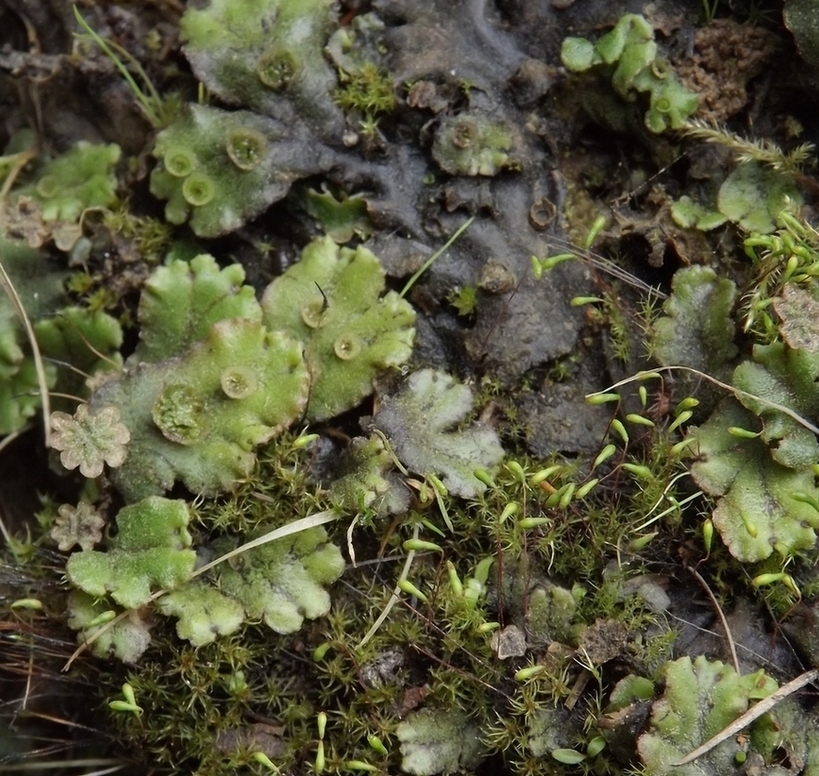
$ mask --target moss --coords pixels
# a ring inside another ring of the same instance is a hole
[[[327,0],[254,0],[238,11],[230,0],[211,0],[205,8],[188,8],[181,22],[186,54],[198,78],[216,95],[229,104],[239,104],[290,124],[307,122],[317,134],[321,135],[340,127],[341,112],[333,101],[337,79],[323,52],[332,22],[332,3]]]
[[[335,98],[338,105],[346,112],[358,111],[365,117],[373,118],[383,113],[389,113],[395,108],[396,100],[392,77],[387,73],[381,71],[375,63],[366,62],[352,74],[342,74],[342,86],[336,91]]]

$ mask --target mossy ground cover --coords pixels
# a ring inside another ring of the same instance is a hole
[[[809,693],[789,698],[693,758],[688,755],[815,662],[819,422],[819,247],[813,208],[812,37],[819,38],[801,1],[789,0],[782,24],[777,7],[665,0],[644,10],[607,3],[354,3],[208,0],[187,8],[173,2],[8,5],[0,55],[0,91],[9,114],[2,133],[0,352],[0,770],[196,774],[684,774],[811,774],[819,757],[816,714]]]

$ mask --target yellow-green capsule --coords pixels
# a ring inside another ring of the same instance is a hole
[[[427,474],[427,478],[432,485],[438,493],[442,496],[448,496],[448,490],[444,484],[439,477],[431,473]]]
[[[610,458],[615,453],[617,448],[614,444],[610,443],[603,447],[603,448],[594,460],[592,466],[593,470]]]
[[[647,388],[643,385],[638,386],[638,394],[642,407],[646,408],[647,404]]]
[[[670,449],[670,455],[674,457],[678,456],[687,448],[693,444],[697,439],[693,436],[688,436],[688,437],[679,442],[674,444]]]
[[[318,736],[320,740],[323,740],[325,733],[327,720],[327,716],[325,712],[320,712],[317,716],[317,724]]]
[[[802,598],[802,593],[799,587],[793,577],[790,574],[784,573],[781,582],[798,598]]]
[[[624,425],[620,420],[615,418],[611,420],[610,424],[610,428],[616,433],[620,436],[624,443],[628,444],[630,439],[627,431]]]
[[[122,692],[125,700],[116,700],[109,702],[109,708],[115,711],[132,713],[138,716],[142,713],[143,709],[137,704],[133,690],[130,684],[126,683],[122,685]]]
[[[749,439],[754,439],[760,436],[761,432],[754,432],[750,430],[734,426],[732,426],[727,429],[728,433],[735,437]]]
[[[127,712],[132,713],[138,716],[143,712],[142,708],[126,701],[119,700],[116,700],[109,702],[108,707],[114,711],[121,712]]]
[[[799,265],[799,258],[792,254],[787,261],[780,282],[783,284],[789,281]],[[792,243],[785,246],[792,252],[795,246],[794,246],[791,238],[787,235],[783,235],[784,240],[783,241]]]
[[[564,253],[563,254],[559,254],[545,258],[540,261],[541,267],[544,272],[553,268],[564,261],[576,259],[575,253]]]
[[[741,510],[740,511],[740,517],[746,530],[751,537],[755,539],[758,535],[758,529],[756,525],[751,521],[751,517]]]
[[[628,462],[621,464],[622,468],[628,471],[638,478],[641,479],[653,479],[654,475],[650,468],[644,465],[629,463]]]
[[[589,304],[593,304],[600,303],[604,301],[602,298],[594,296],[575,296],[570,301],[570,305],[573,307],[577,307],[584,306]]]
[[[591,491],[599,482],[599,478],[593,478],[585,483],[576,490],[575,497],[577,499],[582,499],[586,497]]]
[[[325,642],[320,644],[314,649],[312,654],[312,658],[314,662],[321,662],[326,655],[329,650],[331,646],[330,642]]]
[[[783,580],[786,575],[784,572],[779,572],[775,573],[766,573],[756,576],[752,581],[752,586],[757,587],[766,586]]]
[[[122,686],[122,693],[127,702],[133,706],[137,706],[134,692],[132,686],[128,683],[124,683]]]
[[[530,479],[529,482],[532,487],[536,487],[555,474],[562,470],[562,465],[552,465],[535,473]]]
[[[687,397],[680,401],[675,409],[675,414],[678,414],[683,411],[692,409],[698,406],[700,402],[694,397]]]
[[[630,413],[626,415],[626,420],[635,424],[644,426],[649,427],[654,427],[655,424],[652,420],[637,413]]]
[[[594,221],[586,236],[584,246],[586,249],[590,248],[601,231],[605,228],[607,220],[604,215],[599,215]]]
[[[690,410],[686,410],[681,412],[670,425],[668,431],[671,432],[678,428],[681,425],[687,422],[693,416],[693,412]]]
[[[659,532],[652,532],[652,533],[639,537],[631,541],[628,547],[629,552],[637,553],[643,549],[657,536]]]
[[[562,509],[566,509],[571,501],[576,490],[576,486],[575,483],[568,483],[558,501],[558,507]]]
[[[520,508],[518,503],[513,502],[509,502],[504,508],[499,516],[499,523],[502,525],[507,519],[513,515],[517,514]]]
[[[488,471],[484,469],[476,469],[472,472],[476,479],[477,479],[485,485],[490,488],[495,488],[496,484],[494,480]]]
[[[405,579],[398,582],[398,587],[407,594],[417,598],[424,603],[428,603],[428,597],[410,581]]]
[[[446,563],[448,579],[451,590],[456,598],[463,598],[464,592],[463,584],[452,561],[447,561]]]
[[[550,518],[546,517],[527,517],[520,520],[518,524],[522,529],[526,530],[535,528],[546,524],[550,522]]]
[[[43,610],[43,603],[38,599],[34,598],[23,598],[13,601],[10,605],[12,609]]]
[[[374,773],[379,771],[379,768],[363,761],[357,760],[351,760],[346,762],[345,763],[345,769],[353,771]]]
[[[586,403],[595,406],[613,402],[619,402],[621,399],[621,395],[616,393],[593,393],[595,394],[590,394],[585,397]]]
[[[295,438],[292,443],[292,447],[295,449],[301,449],[320,439],[320,435],[315,433],[301,435]]]
[[[377,735],[373,734],[368,734],[367,739],[368,743],[372,749],[380,753],[380,754],[387,755],[388,751],[381,740]]]
[[[423,552],[427,551],[438,552],[442,552],[442,547],[435,543],[418,539],[409,539],[404,541],[402,547],[407,551],[418,551]]]
[[[540,279],[543,274],[543,267],[540,261],[537,256],[531,255],[531,263],[533,274],[536,279]]]
[[[260,751],[252,752],[252,758],[257,762],[275,774],[279,774],[281,772],[278,768],[270,759],[266,754]]]
[[[545,671],[545,666],[541,665],[533,665],[518,670],[514,675],[514,680],[521,682],[527,681],[537,676]]]
[[[807,231],[802,223],[788,211],[784,210],[777,215],[778,220],[786,227],[792,231],[798,237],[803,238],[807,235]]]
[[[87,628],[95,627],[110,622],[117,616],[115,610],[106,610],[90,621],[86,627]]]
[[[561,498],[567,487],[567,485],[563,485],[552,493],[549,496],[546,500],[545,505],[548,507],[553,507],[557,506]]]
[[[525,471],[522,466],[519,462],[514,460],[509,460],[505,465],[508,471],[515,475],[521,482],[525,482],[526,476]]]
[[[713,522],[709,517],[703,522],[702,529],[703,541],[705,550],[707,555],[710,555],[715,531],[715,528]]]
[[[477,632],[483,634],[492,632],[500,628],[500,622],[484,622],[480,624],[477,628]]]

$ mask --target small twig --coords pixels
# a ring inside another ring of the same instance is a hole
[[[581,262],[620,280],[637,289],[650,294],[655,294],[658,298],[664,300],[669,296],[656,287],[648,284],[625,270],[614,262],[599,255],[585,248],[580,247],[569,241],[550,234],[549,243],[557,244],[560,248],[564,248],[569,252],[574,253]]]
[[[695,578],[702,587],[708,596],[720,620],[730,652],[733,665],[738,675],[741,671],[736,649],[736,645],[731,633],[728,623],[723,610],[713,592],[708,585],[706,581],[692,566],[686,568]]]
[[[796,678],[781,687],[769,696],[761,700],[749,709],[732,723],[710,739],[687,755],[671,764],[675,766],[682,766],[690,763],[738,733],[770,710],[782,700],[819,678],[819,669],[810,669]]]

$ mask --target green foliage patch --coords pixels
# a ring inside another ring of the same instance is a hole
[[[657,133],[670,129],[681,129],[699,106],[698,96],[683,88],[667,60],[659,57],[652,27],[644,17],[636,14],[625,14],[618,21],[614,28],[593,44],[585,39],[570,37],[563,41],[560,58],[569,71],[583,72],[595,67],[604,67],[611,71],[611,83],[616,92],[625,100],[633,100],[637,92],[649,93],[649,108],[645,115],[645,123],[650,131]]]
[[[193,232],[202,237],[215,237],[235,230],[286,195],[293,181],[309,174],[326,170],[331,163],[329,154],[305,154],[303,138],[275,119],[247,111],[226,111],[209,106],[192,104],[173,124],[158,134],[153,152],[159,162],[151,174],[151,193],[167,202],[164,214],[170,223],[181,224],[189,219]]]
[[[412,471],[423,475],[433,474],[442,476],[444,486],[451,492],[465,498],[473,498],[485,490],[486,484],[475,476],[475,470],[492,468],[502,461],[504,453],[496,434],[492,429],[476,422],[461,429],[457,428],[472,409],[473,397],[468,387],[458,383],[451,376],[441,372],[427,369],[413,373],[399,392],[384,398],[373,420],[374,426],[384,434],[400,460]]]
[[[121,156],[121,150],[117,144],[101,145],[80,141],[65,153],[44,164],[37,172],[35,181],[16,190],[16,196],[30,196],[40,204],[44,221],[76,222],[86,208],[110,208],[116,201],[117,179],[114,169]]]
[[[117,515],[117,537],[109,539],[110,549],[106,552],[86,550],[72,554],[67,560],[66,571],[69,581],[76,587],[97,598],[110,594],[114,601],[127,609],[136,609],[148,603],[153,592],[159,589],[172,589],[189,580],[194,569],[196,554],[191,548],[192,539],[187,529],[190,518],[188,507],[184,501],[152,497],[123,508]]]
[[[699,656],[693,660],[688,656],[668,663],[664,668],[665,689],[662,696],[653,703],[650,727],[637,740],[638,751],[649,773],[661,776],[665,774],[678,773],[684,776],[700,776],[704,773],[730,773],[735,767],[739,750],[735,741],[727,741],[701,757],[696,763],[675,767],[675,762],[720,731],[747,709],[750,702],[767,696],[777,689],[777,683],[762,671],[741,676],[730,666]]]
[[[305,344],[305,358],[313,381],[306,416],[312,420],[324,420],[352,407],[372,392],[373,379],[380,372],[407,362],[412,350],[415,314],[414,309],[393,290],[384,294],[385,274],[376,256],[363,246],[356,249],[339,248],[330,237],[316,239],[304,249],[300,262],[268,286],[262,300],[264,320],[268,328],[284,331]]]
[[[131,501],[168,490],[178,478],[194,493],[214,493],[230,488],[235,481],[250,474],[255,458],[254,449],[286,428],[302,411],[307,398],[309,379],[299,344],[280,332],[269,332],[258,322],[242,318],[231,318],[212,324],[205,340],[192,345],[183,356],[154,363],[139,363],[103,385],[91,396],[91,408],[121,407],[123,420],[131,435],[126,461],[113,474],[117,486]]]
[[[713,514],[713,521],[732,554],[742,562],[762,561],[775,551],[784,559],[801,550],[812,548],[817,540],[815,531],[819,526],[819,512],[812,504],[819,504],[819,491],[814,484],[814,472],[808,467],[792,469],[773,460],[767,447],[761,440],[738,437],[734,429],[753,429],[757,422],[754,416],[732,399],[727,399],[704,425],[690,432],[696,441],[696,451],[699,459],[691,465],[691,474],[699,486],[708,494],[718,499]]]
[[[238,104],[283,121],[290,125],[307,120],[317,129],[336,125],[341,114],[332,97],[337,82],[333,69],[326,60],[323,53],[333,18],[331,0],[255,0],[238,7],[230,0],[211,0],[205,8],[188,8],[181,21],[181,30],[185,42],[184,51],[200,81],[213,93],[229,104]]]

